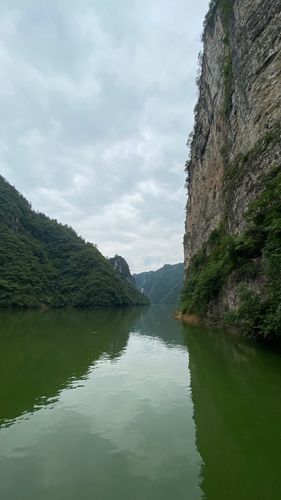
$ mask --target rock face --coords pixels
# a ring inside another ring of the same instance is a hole
[[[113,257],[108,259],[110,263],[114,268],[120,275],[122,279],[134,285],[135,281],[132,275],[131,274],[129,266],[126,260],[122,257],[118,255],[116,255]]]
[[[188,193],[186,227],[184,245],[186,280],[192,258],[199,252],[209,239],[213,231],[223,225],[227,234],[241,234],[246,226],[244,215],[253,200],[257,198],[264,188],[264,179],[274,166],[281,164],[280,130],[281,116],[281,0],[212,0],[209,12],[206,17],[203,39],[204,46],[201,77],[199,83],[199,98],[195,110],[195,125],[191,142],[190,158],[187,164],[187,179]]]

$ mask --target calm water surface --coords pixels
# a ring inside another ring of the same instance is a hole
[[[281,356],[241,339],[210,330],[186,327],[171,319],[169,310],[159,307],[139,309],[74,312],[0,313],[0,500],[7,500],[159,500],[201,499],[216,500],[281,500]]]

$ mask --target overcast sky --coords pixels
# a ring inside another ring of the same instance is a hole
[[[104,256],[112,256],[117,253],[125,257],[133,272],[155,269],[166,263],[175,263],[183,260],[182,242],[184,229],[184,210],[186,200],[184,166],[187,157],[186,140],[193,125],[193,109],[196,98],[195,79],[203,20],[209,0],[92,0],[1,0],[0,5],[0,170],[3,176],[28,198],[34,208],[73,227],[84,238],[96,244]]]

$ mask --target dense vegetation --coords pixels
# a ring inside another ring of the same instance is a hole
[[[183,277],[184,271],[182,263],[172,265],[165,265],[157,271],[146,272],[134,275],[136,285],[150,300],[153,304],[176,304],[179,300],[183,284]]]
[[[87,243],[75,233],[73,229],[32,210],[31,205],[10,185],[0,175],[0,308],[18,307],[29,308],[45,305],[53,307],[87,307],[115,305],[120,306],[147,303],[147,299],[132,285],[122,280],[118,274],[93,244]]]
[[[237,283],[237,288],[239,292],[239,305],[235,310],[231,310],[225,317],[225,323],[237,326],[243,326],[244,333],[275,337],[281,334],[281,171],[280,167],[274,167],[265,181],[265,188],[257,200],[251,204],[245,216],[247,223],[247,229],[240,235],[227,235],[224,225],[214,231],[199,253],[194,256],[189,267],[186,285],[182,297],[184,311],[201,315],[206,314],[212,301],[218,298],[228,278],[232,277]],[[259,292],[251,284],[257,279],[263,284]]]

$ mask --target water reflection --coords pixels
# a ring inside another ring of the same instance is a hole
[[[134,330],[139,332],[142,335],[146,335],[156,337],[166,344],[165,345],[172,348],[178,346],[182,346],[186,351],[186,346],[182,331],[181,324],[173,319],[173,316],[175,312],[174,305],[168,305],[152,305],[148,308],[144,309],[137,319],[135,325]]]
[[[0,498],[28,500],[46,499],[81,500],[90,498],[124,500],[169,500],[196,499],[219,500],[280,500],[281,402],[280,398],[281,372],[280,356],[241,339],[219,332],[185,327],[171,319],[172,310],[159,307],[140,309],[96,311],[0,314],[0,424],[1,430],[0,467]]]
[[[196,426],[196,443],[204,464],[201,471],[201,487],[207,500],[257,500],[279,500],[281,489],[280,465],[281,461],[281,400],[280,396],[281,378],[281,369],[280,356],[250,343],[245,340],[215,331],[208,331],[186,327],[185,338],[189,353],[189,366],[191,377],[191,387],[194,406],[194,419]]]
[[[54,403],[57,399],[59,392],[76,380],[82,380],[86,376],[89,369],[100,357],[105,356],[111,360],[118,358],[126,347],[130,332],[137,318],[141,312],[141,308],[126,310],[71,311],[33,312],[0,313],[0,378],[2,382],[0,386],[0,426],[8,426],[19,416],[38,409],[44,405]]]
[[[43,315],[36,313],[2,316],[0,342],[3,363],[2,377],[8,380],[8,391],[0,393],[0,402],[8,399],[2,414],[0,461],[0,498],[28,500],[47,499],[82,500],[90,498],[124,500],[164,500],[201,499],[201,493],[199,484],[200,458],[195,445],[195,431],[193,419],[193,406],[189,391],[188,358],[180,323],[174,321],[160,308],[147,309],[82,312],[54,312]],[[16,418],[19,414],[29,418]]]

